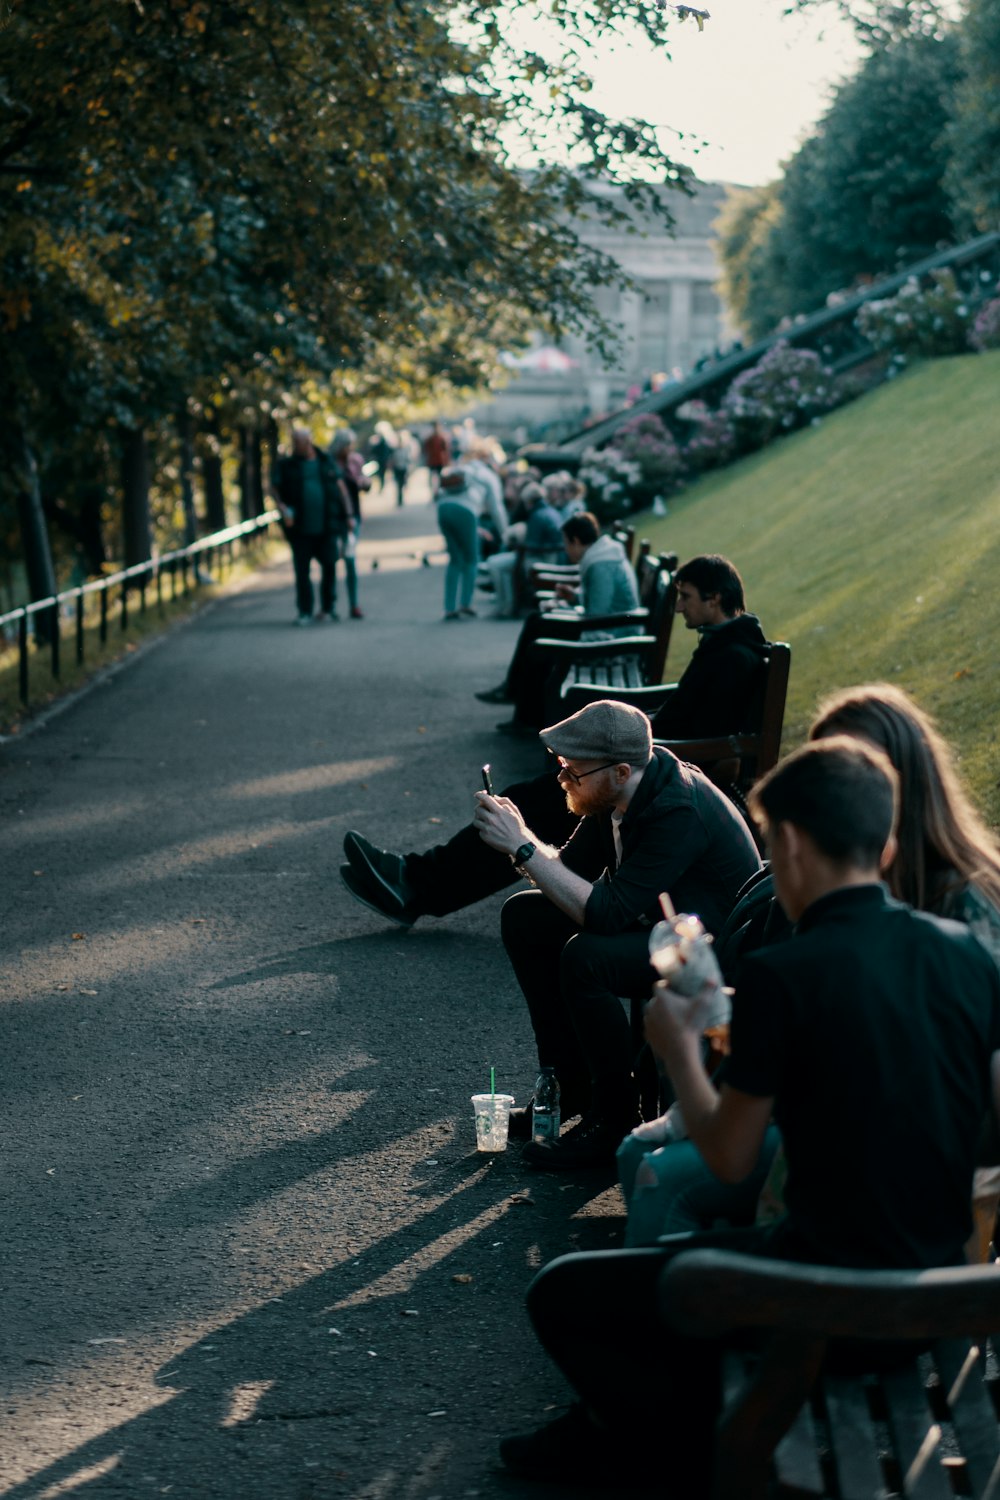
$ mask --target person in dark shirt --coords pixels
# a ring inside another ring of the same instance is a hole
[[[702,630],[702,638],[679,682],[669,690],[664,706],[651,716],[654,738],[693,739],[739,730],[754,691],[766,641],[756,616],[746,613],[743,581],[735,567],[725,558],[709,555],[692,559],[679,570],[679,610],[689,628]],[[471,822],[448,841],[423,852],[400,853],[380,848],[354,829],[343,838],[346,861],[340,868],[341,878],[356,900],[400,925],[411,926],[420,916],[446,916],[517,882],[509,862],[482,842]],[[550,772],[506,787],[502,794],[516,804],[530,827],[545,842],[561,847],[571,838],[579,820],[568,808],[556,776]]]
[[[664,739],[697,738],[731,733],[747,727],[746,718],[762,668],[767,641],[756,615],[747,612],[742,578],[730,560],[718,555],[695,556],[674,574],[678,592],[677,612],[683,617],[687,629],[698,631],[700,640],[684,673],[652,715],[655,736]]]
[[[540,1066],[554,1068],[561,1087],[564,1118],[582,1114],[580,1123],[556,1141],[528,1145],[525,1156],[534,1167],[553,1170],[612,1165],[619,1142],[638,1119],[638,1085],[632,1071],[634,1049],[629,1020],[619,997],[647,997],[654,977],[648,949],[650,927],[662,916],[658,896],[667,891],[677,910],[697,911],[709,932],[719,931],[743,883],[761,868],[755,844],[737,810],[700,772],[653,744],[647,716],[634,707],[605,699],[540,732],[540,740],[559,762],[558,782],[579,825],[563,850],[543,843],[511,799],[478,793],[474,825],[485,843],[510,861],[536,888],[510,896],[501,913],[501,934],[531,1017]],[[511,1116],[514,1134],[530,1123],[530,1105]]]
[[[272,477],[272,488],[292,550],[299,625],[309,625],[313,618],[314,596],[310,574],[312,561],[318,561],[320,568],[320,621],[335,619],[336,599],[335,567],[340,539],[345,535],[348,524],[349,502],[346,489],[332,460],[315,446],[307,429],[295,428],[292,435],[292,452],[279,458]]]
[[[796,751],[757,787],[751,801],[768,830],[776,892],[796,932],[786,943],[750,954],[741,969],[733,1005],[731,1052],[720,1089],[707,1077],[700,1038],[707,995],[684,997],[659,984],[646,1011],[646,1036],[669,1073],[691,1138],[717,1178],[737,1182],[751,1171],[772,1114],[780,1125],[787,1156],[786,1217],[772,1225],[671,1237],[655,1248],[565,1256],[544,1269],[528,1291],[528,1307],[541,1340],[584,1402],[535,1434],[507,1439],[500,1447],[506,1464],[521,1476],[566,1478],[626,1466],[633,1434],[656,1422],[667,1490],[691,1477],[668,1469],[688,1451],[708,1452],[717,1411],[720,1343],[650,1330],[658,1278],[669,1257],[707,1244],[790,1260],[870,1269],[914,1269],[960,1265],[971,1225],[971,1190],[980,1132],[989,1111],[997,1112],[1000,1081],[1000,976],[990,955],[965,926],[905,907],[878,880],[894,857],[898,777],[882,752],[856,740],[833,736]],[[684,1442],[672,1443],[663,1423],[673,1421]]]

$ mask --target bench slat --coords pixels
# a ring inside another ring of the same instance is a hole
[[[793,1424],[775,1450],[774,1461],[779,1486],[798,1494],[822,1497],[826,1491],[818,1459],[815,1432],[809,1402],[803,1404]]]
[[[823,1383],[824,1398],[841,1500],[870,1500],[886,1489],[879,1459],[874,1428],[863,1386],[856,1380],[830,1378]]]
[[[887,1419],[903,1479],[905,1495],[913,1500],[952,1500],[953,1490],[947,1475],[941,1465],[940,1428],[930,1411],[923,1376],[914,1363],[881,1375],[879,1382],[887,1404]]]
[[[942,1380],[959,1448],[966,1463],[974,1494],[981,1497],[997,1494],[997,1472],[1000,1455],[1000,1435],[992,1402],[983,1382],[983,1363],[981,1355],[967,1373],[957,1393],[955,1387],[962,1374],[970,1347],[967,1341],[949,1340],[934,1344],[933,1352],[934,1361]]]

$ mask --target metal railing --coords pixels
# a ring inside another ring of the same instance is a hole
[[[159,610],[208,583],[220,583],[231,572],[237,550],[248,552],[279,519],[279,512],[271,510],[258,517],[210,535],[186,547],[157,556],[116,573],[0,614],[0,654],[10,628],[16,629],[20,700],[26,708],[30,700],[30,626],[34,623],[38,650],[50,650],[52,678],[59,681],[62,662],[63,606],[72,606],[75,659],[78,666],[85,663],[86,619],[87,605],[96,602],[99,643],[105,645],[109,636],[113,594],[116,598],[119,634],[127,632],[132,617],[145,615],[150,591]]]

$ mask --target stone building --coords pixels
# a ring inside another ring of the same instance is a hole
[[[669,193],[676,226],[672,235],[647,220],[640,234],[595,223],[587,227],[586,240],[614,258],[641,287],[640,292],[612,286],[596,289],[595,300],[599,313],[622,333],[618,360],[609,365],[578,336],[566,337],[555,351],[539,337],[488,400],[468,410],[480,431],[492,432],[509,441],[555,441],[593,419],[625,406],[631,393],[689,372],[702,356],[730,343],[736,336],[715,288],[719,275],[713,227],[727,192],[724,183],[697,183],[692,197]]]

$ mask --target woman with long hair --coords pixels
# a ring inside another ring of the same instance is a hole
[[[966,922],[1000,963],[1000,846],[973,805],[954,768],[951,750],[928,714],[905,692],[892,684],[878,683],[839,691],[823,700],[808,735],[812,741],[841,733],[867,741],[886,754],[900,778],[900,799],[896,855],[885,876],[892,894],[917,909]]]
[[[905,692],[892,684],[876,683],[839,691],[823,699],[808,733],[811,741],[840,734],[863,740],[884,752],[898,774],[900,788],[896,854],[884,877],[893,895],[919,910],[960,921],[970,928],[1000,965],[1000,846],[974,807],[955,770],[950,749],[927,713]],[[664,1118],[639,1127],[618,1149],[619,1175],[628,1206],[626,1246],[652,1245],[663,1235],[707,1228],[719,1217],[738,1224],[782,1211],[780,1201],[757,1203],[778,1145],[778,1132],[771,1126],[755,1172],[737,1187],[721,1184],[708,1172],[690,1141],[671,1141]],[[1000,1172],[991,1168],[977,1172],[975,1195],[982,1259],[1000,1191]]]

